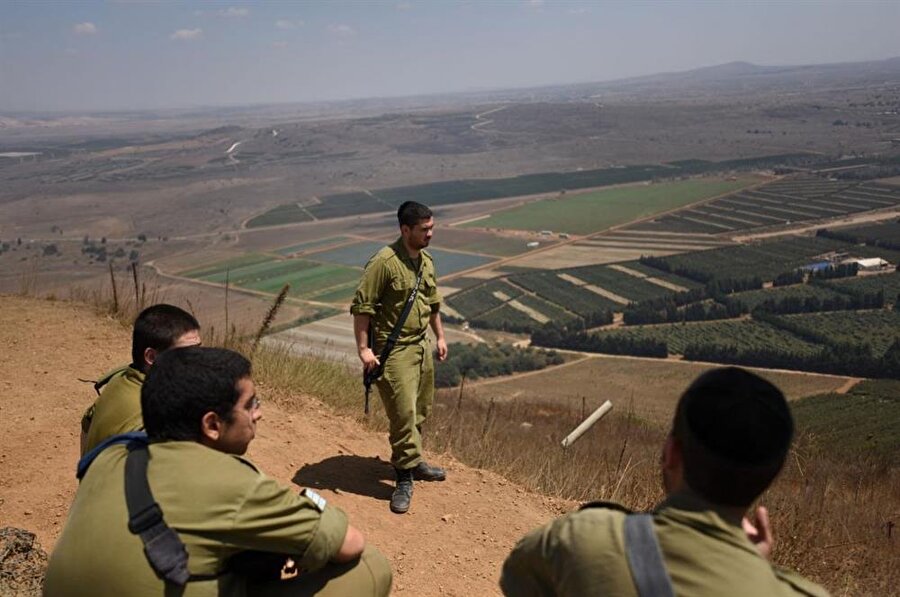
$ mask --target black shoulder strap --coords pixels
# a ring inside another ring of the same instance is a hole
[[[178,586],[184,586],[191,577],[187,567],[188,555],[185,547],[178,534],[165,523],[162,513],[151,492],[147,478],[147,470],[149,455],[147,444],[142,442],[133,442],[128,445],[129,453],[126,459],[125,470],[125,495],[129,518],[128,527],[131,532],[140,536],[147,559],[155,571],[161,578]]]
[[[370,372],[364,375],[364,384],[367,388],[382,375],[386,361],[394,347],[417,296],[424,271],[424,265],[420,264],[419,271],[414,286],[407,299],[403,310],[400,315],[379,356],[379,365]],[[370,330],[370,339],[372,335]]]
[[[124,372],[131,367],[129,365],[124,365],[110,371],[100,379],[94,382],[93,386],[98,397],[101,393],[102,388],[110,382],[112,378]]]
[[[659,544],[653,528],[653,518],[651,514],[642,513],[638,514],[630,514],[625,517],[624,528],[625,550],[632,575],[639,597],[674,597],[674,590],[664,562]]]
[[[79,460],[76,469],[76,476],[79,481],[83,478],[90,466],[100,453],[110,446],[123,443],[142,442],[146,444],[148,440],[146,433],[142,431],[136,432],[129,432],[108,437],[87,453]]]

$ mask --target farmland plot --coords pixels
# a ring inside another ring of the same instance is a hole
[[[488,218],[463,225],[470,227],[488,227],[504,229],[539,230],[584,234],[599,231],[612,226],[719,195],[750,184],[750,180],[731,181],[698,179],[693,180],[616,188],[540,201],[493,214]]]
[[[896,341],[900,338],[900,312],[882,309],[869,311],[848,311],[791,315],[783,316],[784,319],[807,330],[813,334],[824,335],[832,339],[834,343],[867,343],[872,345],[876,355],[881,355]]]
[[[858,296],[874,292],[883,291],[886,302],[891,303],[895,301],[900,293],[900,271],[888,274],[868,275],[823,281],[822,284],[838,292]]]
[[[807,284],[797,284],[795,285],[735,293],[731,297],[747,306],[750,311],[770,300],[778,302],[787,299],[794,299],[802,301],[808,299],[816,299],[820,301],[839,298],[841,294],[825,287]]]
[[[768,324],[747,319],[722,321],[667,324],[643,326],[632,326],[618,330],[597,332],[597,334],[617,338],[622,337],[643,338],[667,342],[669,354],[681,354],[687,345],[695,343],[715,344],[746,349],[777,347],[787,351],[803,354],[813,354],[819,349],[818,345],[804,340]]]
[[[382,242],[370,241],[361,241],[356,243],[332,249],[328,249],[305,255],[310,259],[349,266],[363,267],[373,255],[386,245]],[[432,255],[439,277],[468,269],[489,263],[495,259],[489,257],[434,248],[429,248],[428,252]]]

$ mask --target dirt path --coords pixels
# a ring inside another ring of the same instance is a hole
[[[369,432],[354,421],[339,417],[313,398],[292,398],[292,407],[282,407],[269,400],[249,457],[269,474],[287,484],[316,487],[331,502],[348,511],[351,521],[390,558],[395,574],[394,594],[404,596],[453,595],[496,595],[499,566],[515,541],[525,532],[560,512],[560,503],[527,492],[492,473],[471,469],[439,454],[428,457],[448,467],[450,480],[437,484],[417,483],[412,509],[405,517],[390,514],[387,504],[391,489],[386,435]],[[45,549],[51,549],[60,532],[76,488],[74,465],[77,458],[78,426],[82,411],[92,400],[93,389],[76,378],[90,378],[128,359],[130,333],[114,321],[95,316],[89,309],[71,304],[0,296],[0,522],[34,531]]]

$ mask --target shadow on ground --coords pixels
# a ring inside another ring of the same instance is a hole
[[[389,500],[392,494],[394,474],[391,465],[377,458],[354,455],[337,455],[318,462],[305,465],[298,470],[291,480],[300,487],[335,490],[371,497],[380,500]]]

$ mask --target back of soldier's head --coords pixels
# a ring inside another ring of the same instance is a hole
[[[230,421],[233,408],[239,397],[238,382],[251,375],[251,363],[239,353],[226,349],[194,346],[174,349],[162,353],[148,373],[141,392],[141,403],[144,426],[151,441],[199,441],[201,437],[201,425],[203,416],[209,412],[214,412],[223,420]]]
[[[158,352],[166,351],[173,346],[180,337],[189,332],[200,329],[200,325],[196,318],[189,313],[175,306],[167,304],[157,304],[144,309],[137,317],[134,324],[132,343],[132,363],[138,368],[144,370],[144,356],[147,348],[151,348]]]
[[[782,392],[771,383],[756,375],[740,368],[729,367],[708,371],[696,379],[682,396],[677,407],[673,427],[673,435],[681,444],[684,463],[684,480],[691,489],[714,504],[747,507],[768,487],[781,469],[788,452],[794,429],[791,413]]]
[[[411,228],[422,221],[434,217],[430,208],[420,203],[412,201],[406,201],[399,206],[397,214],[398,220],[400,226],[407,226]]]

